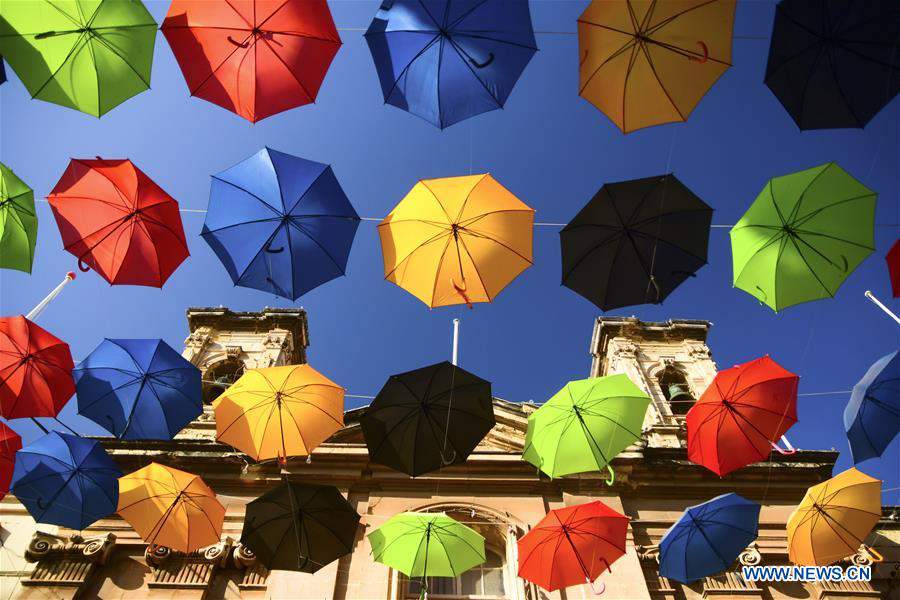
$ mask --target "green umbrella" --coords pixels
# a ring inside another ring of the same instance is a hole
[[[0,4],[0,52],[15,71],[32,97],[69,107],[99,117],[129,98],[149,88],[150,75],[157,25],[145,6],[138,0],[3,0]]]
[[[641,390],[624,374],[612,375],[569,382],[542,406],[529,416],[523,459],[534,465],[551,477],[602,470],[606,468],[611,475],[608,483],[612,484],[615,475],[608,463],[629,445],[640,438],[642,426],[650,400],[649,396]]]
[[[31,273],[37,232],[37,223],[33,191],[5,165],[0,162],[0,268],[14,269]]]
[[[454,577],[486,561],[484,538],[472,529],[442,513],[426,513],[408,512],[395,515],[368,535],[375,560],[399,571],[411,578],[421,578],[424,583],[426,577]]]
[[[776,311],[797,304],[835,295],[836,291],[858,264],[874,251],[874,220],[877,195],[834,163],[828,163],[817,167],[771,179],[744,215],[731,230],[733,261],[733,283]]]

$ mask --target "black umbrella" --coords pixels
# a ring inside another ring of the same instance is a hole
[[[0,84],[5,83],[7,80],[5,69],[5,68],[2,55],[0,55]]]
[[[606,184],[560,233],[562,261],[562,284],[590,300],[604,311],[620,307],[649,303],[661,303],[674,289],[706,263],[712,209],[686,187],[672,174]]]
[[[264,566],[271,570],[288,570],[312,573],[352,551],[357,531],[360,516],[335,487],[285,482],[248,504],[240,542],[253,552]]]
[[[450,464],[462,463],[495,424],[490,383],[446,361],[409,372],[391,376],[361,418],[360,422],[371,460],[415,477]]]
[[[862,128],[900,91],[900,2],[893,0],[784,0],[777,5],[765,79],[766,83],[802,130],[832,128]]]

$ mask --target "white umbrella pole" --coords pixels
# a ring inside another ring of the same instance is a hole
[[[76,277],[74,272],[68,272],[62,282],[58,285],[25,316],[30,320],[34,320],[47,306],[54,299],[58,296],[66,285]]]
[[[454,366],[458,365],[458,352],[459,330],[460,319],[456,318],[453,321],[453,332],[452,355],[452,363]]]
[[[867,290],[864,295],[877,306],[888,315],[900,326],[900,317],[899,317],[889,309],[878,299],[871,293],[873,292]]]

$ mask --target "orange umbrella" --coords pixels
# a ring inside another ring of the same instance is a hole
[[[603,112],[625,133],[638,129],[659,124],[684,121],[715,82],[731,65],[732,33],[736,0],[689,0],[662,2],[593,0],[578,20],[580,60],[580,94]]]
[[[290,456],[307,456],[320,444],[343,426],[344,389],[308,365],[304,364],[273,367],[248,371],[215,400],[214,407],[218,440],[237,448],[257,461]]]
[[[431,307],[489,302],[520,273],[532,264],[532,249],[534,210],[527,206],[488,174],[421,180],[378,226],[384,260],[385,278],[403,288]]]
[[[147,543],[187,553],[219,542],[224,519],[225,509],[212,490],[199,476],[156,463],[151,464],[119,479],[119,499],[117,511]]]

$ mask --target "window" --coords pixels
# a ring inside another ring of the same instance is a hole
[[[466,572],[455,578],[441,577],[431,577],[427,580],[429,598],[453,600],[460,599],[506,599],[505,592],[503,566],[503,560],[500,555],[493,551],[486,550],[486,562]],[[401,574],[403,598],[410,600],[419,598],[421,590],[421,580],[410,580]]]
[[[695,401],[695,398],[691,395],[690,388],[684,375],[682,372],[672,367],[666,367],[657,378],[662,393],[668,403],[673,414],[677,416],[682,416],[686,414]]]
[[[226,359],[226,360],[218,362],[209,367],[204,374],[203,379],[203,401],[207,404],[211,403],[244,373],[245,366],[243,362],[235,359]]]

